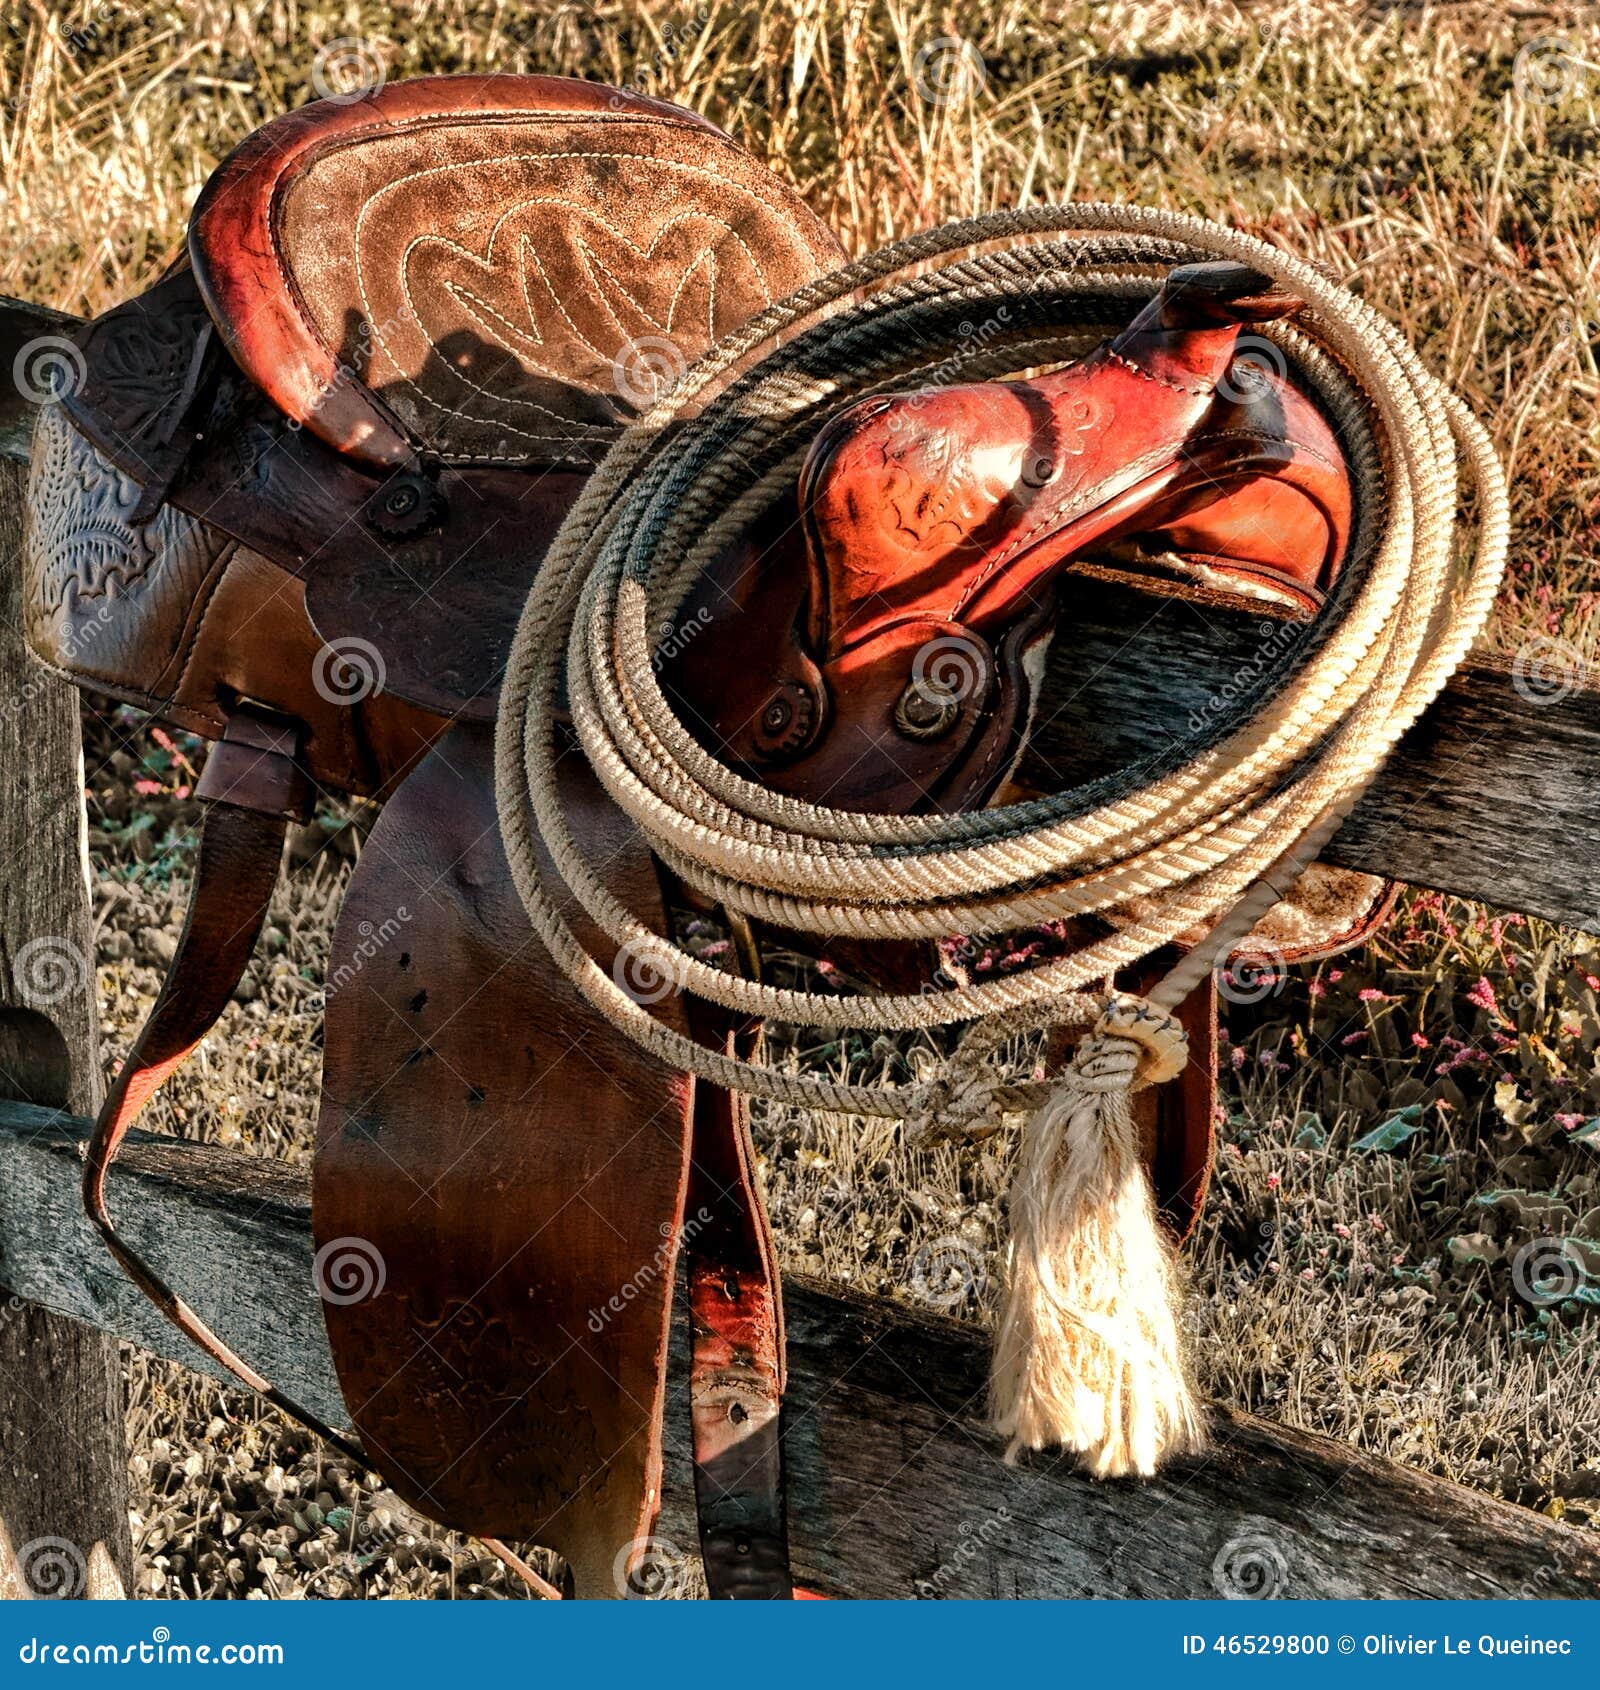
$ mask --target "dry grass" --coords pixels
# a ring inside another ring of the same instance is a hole
[[[310,97],[315,49],[349,37],[370,43],[391,77],[457,69],[546,70],[626,82],[703,109],[794,181],[856,251],[952,215],[1070,196],[1136,200],[1232,220],[1332,266],[1388,314],[1490,420],[1513,477],[1520,541],[1493,635],[1504,646],[1553,632],[1593,655],[1600,453],[1600,193],[1594,125],[1600,89],[1600,17],[1587,5],[1358,7],[1331,0],[1243,7],[1062,0],[961,7],[889,0],[506,9],[489,1],[97,5],[57,13],[29,0],[0,54],[0,289],[84,312],[125,296],[161,268],[207,171],[260,120]],[[1194,1253],[1192,1323],[1210,1387],[1221,1396],[1583,1522],[1600,1490],[1592,1309],[1579,1295],[1547,1304],[1519,1294],[1511,1263],[1548,1236],[1600,1237],[1595,1139],[1580,1127],[1600,1115],[1600,958],[1590,940],[1422,898],[1375,946],[1234,1014],[1216,1199]],[[415,1547],[362,1537],[360,1503],[293,1432],[187,1375],[140,1367],[134,1397],[144,1588],[167,1593],[504,1593],[465,1547],[435,1533]],[[1006,1150],[908,1157],[889,1128],[823,1117],[772,1116],[763,1126],[769,1184],[791,1264],[979,1315],[989,1296]],[[310,852],[280,904],[250,991],[152,1126],[303,1157],[316,1084],[320,957],[340,874],[341,847]],[[120,768],[98,781],[105,926],[100,977],[113,1049],[126,1044],[179,913],[189,812],[160,799],[127,811]],[[984,68],[943,103],[918,94],[918,53],[951,36],[972,41]],[[868,1043],[806,1053],[838,1069],[872,1073],[916,1054]],[[184,781],[169,752],[124,723],[115,735],[168,788]],[[1393,1151],[1351,1149],[1353,1139],[1394,1117],[1418,1130]]]

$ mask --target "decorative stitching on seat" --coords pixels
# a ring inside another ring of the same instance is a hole
[[[769,210],[752,190],[731,177],[702,166],[638,151],[570,149],[553,152],[518,151],[424,167],[384,182],[364,199],[356,219],[352,249],[358,298],[367,320],[376,323],[380,314],[373,308],[362,241],[364,227],[377,201],[427,178],[542,161],[624,160],[700,178],[743,196],[762,210]],[[489,264],[499,233],[512,217],[537,206],[560,207],[592,220],[620,243],[636,251],[640,244],[591,204],[561,193],[524,199],[500,214],[480,254],[441,234],[419,233],[408,244],[400,265],[400,286],[408,309],[419,330],[424,328],[409,278],[409,259],[418,246],[432,242],[477,264]],[[696,218],[720,228],[745,253],[768,305],[774,297],[765,269],[752,246],[729,221],[698,207],[670,218],[657,230],[644,254],[648,257],[671,230]],[[550,444],[566,437],[529,432],[501,419],[479,418],[446,403],[409,378],[404,381],[409,394],[432,409],[480,427],[499,427],[533,443]],[[532,259],[569,331],[601,361],[606,357],[571,317],[550,279],[536,246],[524,235],[520,257]],[[457,369],[451,374],[494,406],[518,405],[562,421],[558,413],[536,403],[491,393]],[[446,282],[447,289],[470,310],[481,308],[521,338],[523,332],[485,301]],[[709,245],[680,280],[668,316],[669,328],[688,279],[717,249]],[[714,340],[716,268],[714,264],[707,336]],[[599,302],[621,332],[627,329],[603,295]],[[379,340],[384,356],[397,368],[404,367],[386,342]],[[580,240],[578,244],[586,259],[615,281]],[[539,371],[553,379],[563,379],[561,372],[540,364]],[[574,422],[571,433],[582,435],[592,426]],[[312,328],[320,345],[327,345],[319,329]],[[537,316],[529,300],[530,320],[537,326]]]

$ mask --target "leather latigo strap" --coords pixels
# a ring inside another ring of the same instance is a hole
[[[700,1543],[709,1595],[729,1599],[789,1599],[793,1594],[788,1550],[781,1417],[784,1382],[784,1343],[780,1280],[771,1230],[758,1186],[746,1097],[696,1081],[691,1163],[683,1233],[691,1324],[690,1402]],[[725,1034],[730,1054],[749,1054],[760,1037],[758,1028],[744,1025]],[[716,1016],[700,1006],[709,1024],[696,1026],[696,1036],[712,1043]]]
[[[158,999],[107,1095],[89,1141],[83,1184],[85,1210],[120,1266],[186,1337],[245,1384],[360,1461],[360,1452],[274,1386],[229,1347],[117,1230],[107,1202],[107,1182],[122,1143],[148,1101],[209,1032],[231,997],[254,950],[279,873],[288,821],[307,815],[308,788],[296,760],[296,725],[241,707],[202,772],[196,794],[206,803],[185,925]]]
[[[531,931],[509,879],[495,822],[489,732],[461,723],[424,759],[383,810],[352,878],[330,952],[322,1103],[313,1179],[313,1217],[330,1339],[342,1389],[371,1461],[419,1509],[479,1535],[537,1541],[566,1555],[580,1596],[624,1594],[630,1563],[646,1556],[659,1498],[661,1421],[675,1257],[689,1163],[692,1088],[591,1015]],[[661,907],[651,856],[573,758],[569,798],[583,816],[588,845],[630,907]],[[622,957],[614,965],[658,1015],[682,1018],[669,986]],[[340,1289],[340,1263],[359,1281]]]

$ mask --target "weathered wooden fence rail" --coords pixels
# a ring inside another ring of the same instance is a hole
[[[1214,1410],[1214,1449],[1154,1482],[1092,1483],[1059,1459],[1008,1467],[981,1421],[987,1345],[982,1331],[795,1279],[788,1284],[790,1387],[786,1442],[798,1577],[816,1590],[859,1597],[1202,1597],[1591,1596],[1600,1591],[1600,1546],[1572,1529],[1319,1437]],[[118,1218],[137,1244],[239,1348],[290,1393],[337,1425],[344,1418],[313,1283],[308,1180],[303,1170],[230,1152],[143,1136],[119,1166]],[[16,1295],[199,1368],[209,1368],[124,1279],[82,1220],[77,1189],[86,1122],[36,1108],[0,1106],[0,1278]],[[687,1550],[695,1543],[686,1441],[687,1403],[670,1410],[663,1537]]]

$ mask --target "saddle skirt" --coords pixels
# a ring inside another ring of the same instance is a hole
[[[708,1583],[717,1596],[789,1595],[779,1418],[783,1368],[777,1277],[743,1106],[723,1092],[659,1070],[589,1010],[536,940],[515,895],[495,821],[491,733],[497,687],[529,581],[589,473],[621,430],[710,345],[845,257],[796,193],[694,113],[597,85],[535,76],[424,78],[289,113],[249,137],[203,189],[183,255],[150,291],[82,328],[84,381],[39,415],[25,548],[29,643],[55,670],[216,742],[199,793],[207,806],[189,919],[163,991],[97,1122],[84,1188],[90,1214],[124,1268],[188,1334],[253,1388],[341,1442],[257,1375],[115,1230],[105,1176],[142,1103],[212,1027],[246,966],[278,872],[285,829],[320,789],[386,801],[348,889],[328,960],[323,1092],[313,1178],[318,1287],[359,1453],[414,1505],[487,1541],[533,1539],[564,1554],[580,1594],[626,1594],[659,1506],[667,1341],[679,1255],[689,1282],[696,1489]],[[663,680],[706,745],[771,785],[865,810],[972,806],[1005,793],[1068,570],[1107,545],[1131,547],[1309,611],[1337,580],[1351,516],[1343,459],[1315,403],[1285,377],[1226,392],[1239,328],[1291,307],[1252,295],[1248,276],[1188,275],[1170,283],[1087,361],[1033,377],[874,400],[835,416],[780,505],[709,572],[690,604],[703,633],[663,659]],[[1179,1092],[1146,1114],[1147,1152],[1174,1231],[1192,1222],[1209,1168],[1216,1027],[1209,984],[1183,1011],[1197,1057]],[[567,804],[622,902],[666,927],[686,897],[574,755],[562,765]],[[695,1007],[591,931],[590,954],[656,1015],[718,1047],[748,1045],[755,1031]],[[984,675],[954,706],[912,673],[917,654],[940,637],[964,640]],[[1374,889],[1327,904],[1313,939],[1349,941]],[[883,952],[847,962],[884,975],[938,964]]]

